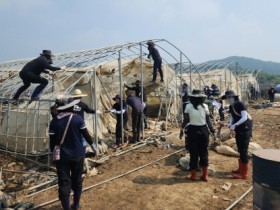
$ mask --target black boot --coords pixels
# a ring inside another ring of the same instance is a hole
[[[139,142],[140,142],[140,132],[137,132],[137,137],[136,141]]]

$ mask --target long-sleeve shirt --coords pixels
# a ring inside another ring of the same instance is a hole
[[[128,118],[127,111],[127,105],[125,101],[123,99],[123,109],[121,109],[121,104],[119,103],[115,103],[112,108],[114,109],[112,110],[116,110],[115,113],[116,113],[117,121],[120,122],[121,120],[121,115],[123,112],[123,119],[127,119]]]
[[[74,114],[71,120],[63,143],[60,148],[60,155],[61,159],[73,159],[81,157],[85,155],[85,151],[83,143],[83,138],[81,138],[81,134],[84,137],[88,144],[92,145],[93,142],[87,130],[84,120],[78,115]],[[56,118],[52,119],[49,127],[50,149],[52,152],[56,144],[57,145],[60,145],[60,142],[69,119],[71,113],[60,113]]]
[[[153,60],[156,61],[161,61],[162,59],[160,55],[158,50],[153,46],[150,46],[148,47],[149,53],[148,57],[152,56]]]
[[[90,108],[89,107],[88,105],[81,101],[77,104],[73,106],[75,107],[73,109],[74,113],[75,113],[79,115],[84,119],[84,112],[88,113],[95,114],[95,110],[94,110]]]
[[[25,65],[21,71],[23,73],[28,73],[28,72],[32,73],[36,75],[40,75],[43,71],[43,73],[47,73],[49,72],[45,70],[47,69],[53,71],[61,70],[60,69],[60,67],[54,67],[49,64],[47,58],[43,56],[40,56],[35,59],[29,62]]]
[[[133,96],[129,96],[127,99],[127,105],[129,105],[132,109],[133,110],[139,111],[143,111],[143,105],[140,99],[138,98],[140,97]]]
[[[142,101],[142,89],[140,85],[137,85],[133,87],[126,85],[125,86],[126,88],[130,90],[134,90],[135,92],[135,96],[139,97]],[[145,89],[143,86],[143,101],[146,102],[147,102],[147,98],[145,93]]]

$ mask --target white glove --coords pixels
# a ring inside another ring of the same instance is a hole
[[[236,124],[234,124],[230,126],[230,130],[234,131],[236,127]]]
[[[93,153],[94,151],[97,157],[98,155],[98,149],[95,145],[94,142],[91,146],[91,148],[93,151]]]
[[[55,72],[49,71],[49,75],[52,76],[56,73]]]
[[[102,114],[102,111],[98,110],[96,110],[96,114]]]
[[[65,70],[66,68],[66,66],[62,66],[61,68],[60,66],[60,70]]]

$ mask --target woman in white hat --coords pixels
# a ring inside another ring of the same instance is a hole
[[[188,140],[189,149],[190,155],[190,163],[191,175],[190,179],[194,181],[196,180],[196,171],[198,164],[198,158],[199,160],[199,164],[203,169],[203,173],[200,179],[207,182],[208,180],[208,156],[209,134],[209,128],[212,133],[216,132],[215,131],[210,121],[209,114],[209,108],[204,102],[207,96],[203,94],[201,90],[193,90],[189,96],[190,102],[186,107],[185,112],[186,116],[186,120],[189,125],[186,132]]]
[[[79,100],[79,103],[75,105],[73,109],[75,113],[79,115],[84,119],[84,112],[92,114],[95,114],[96,112],[96,111],[92,109],[85,103],[81,101],[82,97],[84,97],[88,95],[83,93],[82,92],[80,89],[76,89],[72,94],[72,97],[75,99]]]
[[[50,124],[49,129],[50,145],[50,149],[55,155],[55,162],[57,170],[59,191],[59,198],[61,202],[62,206],[64,210],[70,210],[70,196],[71,188],[74,192],[74,198],[73,209],[77,210],[79,207],[80,198],[82,190],[82,184],[83,180],[82,178],[84,158],[85,158],[85,152],[82,138],[80,137],[82,136],[86,139],[87,143],[91,145],[92,150],[97,154],[97,150],[88,132],[87,128],[83,119],[79,115],[73,114],[73,106],[79,103],[79,100],[75,100],[70,97],[60,97],[59,102],[60,100],[59,106],[57,109],[59,113],[57,117],[53,118]],[[55,148],[60,148],[60,150],[56,150]]]

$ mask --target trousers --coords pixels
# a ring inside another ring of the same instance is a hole
[[[160,60],[155,60],[153,66],[153,81],[156,81],[157,76],[157,72],[158,70],[161,78],[162,81],[163,79],[163,75],[162,66],[161,68],[162,61]]]
[[[35,74],[28,72],[20,72],[19,75],[23,82],[23,85],[18,89],[13,98],[14,99],[18,99],[23,92],[32,84],[30,83],[39,83],[40,85],[36,87],[31,96],[31,98],[36,98],[41,92],[48,84],[48,80]]]
[[[240,159],[243,164],[248,164],[249,160],[248,152],[248,148],[251,136],[251,130],[241,133],[237,132],[235,136],[236,140],[236,142],[239,154],[240,154]]]
[[[206,125],[202,126],[198,126],[190,125],[188,128],[187,132],[188,138],[188,143],[190,155],[190,168],[191,170],[195,170],[197,168],[198,164],[198,157],[199,159],[199,165],[202,167],[207,167],[208,165],[208,153],[209,137],[209,133],[208,129]]]
[[[82,177],[83,169],[84,157],[79,157],[81,158],[73,159],[61,159],[57,161],[56,162],[57,176],[58,174],[59,198],[62,203],[68,200],[69,201],[70,194],[71,192],[71,188],[74,192],[74,206],[79,206],[80,199],[82,191],[82,185],[83,181]]]

